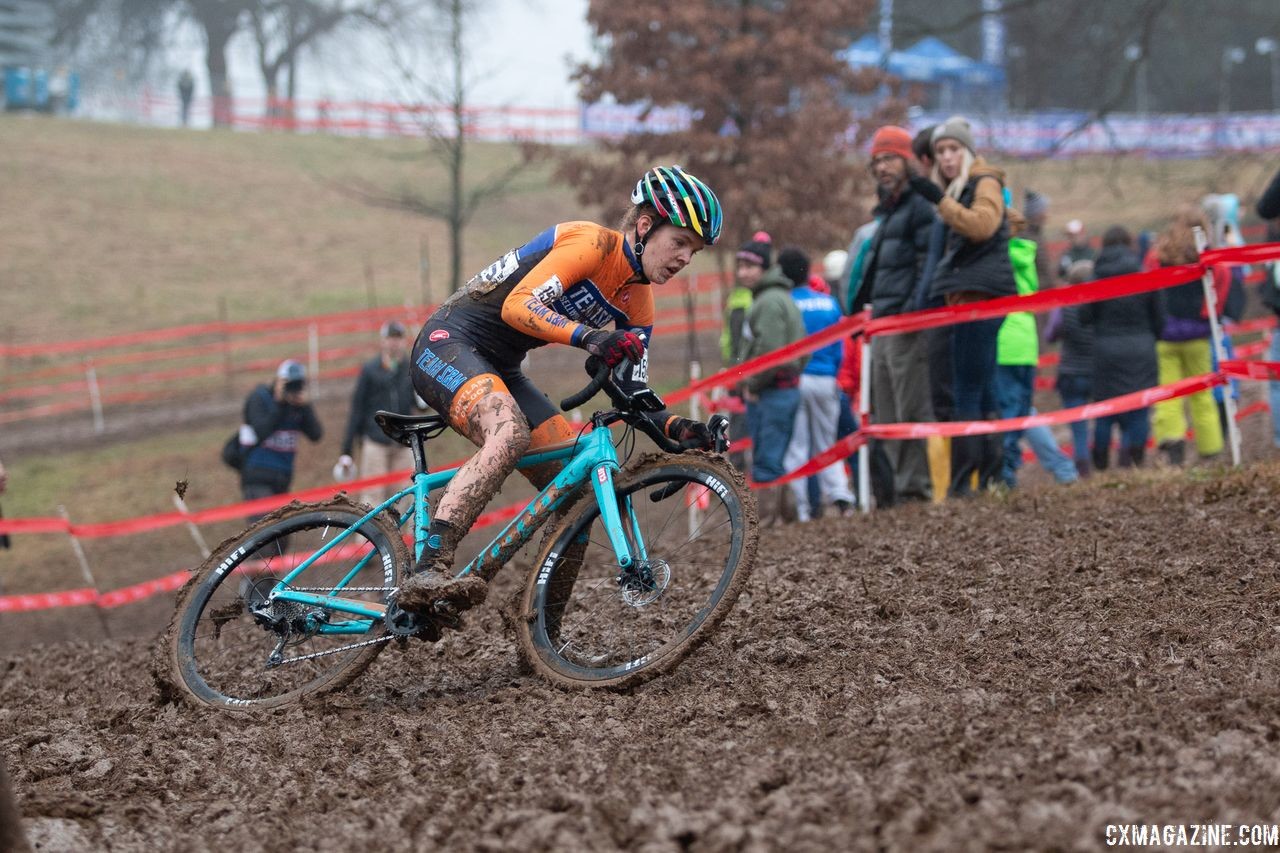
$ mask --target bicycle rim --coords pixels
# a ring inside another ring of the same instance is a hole
[[[676,462],[643,467],[618,482],[617,493],[626,527],[632,514],[640,536],[631,538],[634,552],[643,541],[644,553],[633,570],[620,570],[596,505],[588,504],[565,524],[531,579],[529,642],[535,667],[559,682],[587,686],[619,686],[637,683],[672,667],[700,643],[729,611],[755,558],[755,528],[747,519],[740,478],[713,459],[696,458],[686,463]]]
[[[263,602],[275,583],[360,518],[359,511],[304,507],[274,520],[269,518],[211,556],[180,613],[173,649],[175,671],[184,688],[201,703],[239,709],[275,707],[347,685],[378,653],[383,644],[367,644],[386,635],[380,621],[294,602]],[[395,567],[407,558],[399,538],[372,520],[296,577],[290,585],[293,589],[373,603],[384,603],[395,582]],[[323,633],[320,624],[332,628],[344,622],[359,633]]]

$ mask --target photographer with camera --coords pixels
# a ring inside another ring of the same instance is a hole
[[[242,497],[245,501],[288,492],[292,481],[295,457],[302,435],[316,443],[323,436],[323,429],[308,398],[306,369],[300,362],[290,359],[279,364],[272,384],[263,383],[255,388],[245,402],[245,424],[242,428],[241,445],[252,446],[247,452],[240,472]]]

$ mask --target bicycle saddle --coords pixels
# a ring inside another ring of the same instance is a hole
[[[436,414],[414,415],[405,415],[379,410],[374,415],[374,420],[388,437],[401,444],[408,445],[410,436],[416,433],[424,433],[424,438],[431,438],[448,428],[448,422],[442,417]]]

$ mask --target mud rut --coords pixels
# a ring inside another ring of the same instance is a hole
[[[385,652],[347,692],[321,703],[256,719],[233,718],[160,702],[147,670],[148,641],[46,646],[0,660],[0,757],[10,768],[25,829],[38,850],[201,850],[478,849],[809,850],[1099,849],[1107,822],[1280,822],[1280,585],[1276,541],[1280,464],[1270,460],[1242,473],[1146,471],[1066,489],[880,513],[853,523],[831,520],[764,534],[756,576],[716,639],[670,675],[629,694],[565,694],[521,673],[495,607],[487,606],[456,639]]]

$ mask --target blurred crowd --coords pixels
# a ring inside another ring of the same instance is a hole
[[[1196,262],[1204,248],[1242,244],[1237,197],[1214,195],[1174,208],[1163,231],[1135,233],[1122,224],[1104,227],[1098,240],[1079,218],[1067,219],[1060,232],[1064,247],[1055,256],[1049,246],[1052,201],[1044,194],[1024,187],[1017,207],[1005,172],[978,152],[969,121],[958,116],[914,134],[898,126],[881,126],[871,139],[869,164],[878,195],[871,220],[855,230],[847,249],[833,250],[816,262],[796,247],[775,247],[767,231],[758,232],[737,251],[734,286],[727,301],[721,344],[723,362],[731,366],[785,346],[864,309],[875,319],[932,308],[968,304],[1060,286],[1082,286],[1115,276]],[[874,336],[869,349],[869,419],[874,424],[993,420],[1031,415],[1042,346],[1060,345],[1055,390],[1065,409],[1212,372],[1217,367],[1204,284],[1197,278],[1163,290],[1058,309],[1039,317],[1025,312],[920,331]],[[1109,468],[1150,465],[1149,444],[1171,466],[1220,456],[1229,426],[1224,394],[1235,395],[1234,385],[1070,425],[1071,445],[1063,449],[1048,427],[950,439],[871,441],[868,478],[876,506],[959,497],[990,488],[1016,488],[1025,446],[1056,483],[1065,485]],[[731,439],[750,438],[750,450],[733,453],[733,461],[761,486],[761,522],[806,521],[827,512],[851,514],[858,480],[855,456],[808,479],[769,489],[768,485],[856,429],[862,373],[859,343],[850,338],[749,377],[733,391]],[[1245,268],[1214,267],[1215,313],[1228,330],[1246,311]],[[1280,179],[1278,173],[1256,206],[1272,241],[1280,237]],[[1280,314],[1280,283],[1270,267],[1260,292],[1264,306]],[[1280,411],[1280,383],[1271,383],[1272,412]],[[1280,335],[1273,335],[1268,359],[1280,361]],[[1280,449],[1280,423],[1273,419],[1275,445]]]

